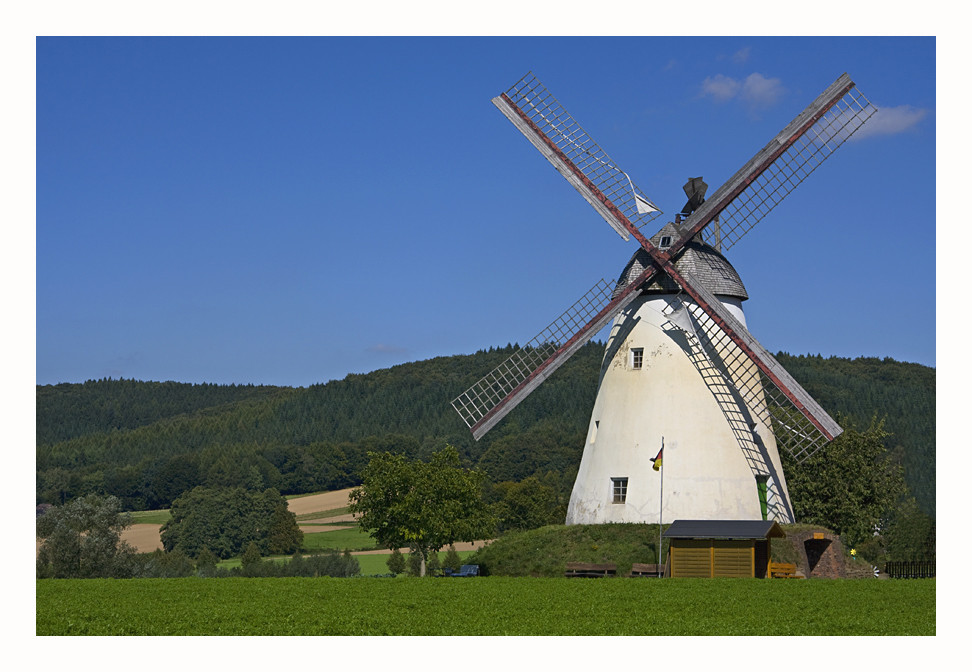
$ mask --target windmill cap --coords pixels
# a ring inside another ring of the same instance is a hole
[[[676,270],[692,274],[707,290],[716,295],[733,297],[743,300],[749,299],[748,294],[736,270],[723,255],[710,245],[701,241],[697,237],[688,243],[674,263]],[[650,256],[644,248],[639,248],[631,258],[620,275],[614,291],[614,296],[618,295],[626,286],[651,265]],[[645,294],[673,294],[679,292],[679,287],[669,276],[662,274],[640,290]],[[673,242],[679,239],[679,235],[673,223],[669,223],[650,239],[652,244],[661,249],[665,249],[663,238],[668,237]]]

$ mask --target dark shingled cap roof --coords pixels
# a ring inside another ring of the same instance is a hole
[[[737,272],[723,255],[712,247],[696,238],[689,242],[682,253],[675,262],[675,268],[681,272],[687,272],[696,278],[713,294],[734,297],[744,300],[748,299],[748,294]],[[615,297],[650,264],[650,257],[643,248],[639,248],[626,265],[619,278],[614,293]],[[677,293],[679,289],[676,283],[665,274],[641,290],[645,293]],[[671,236],[673,241],[679,239],[673,223],[669,223],[650,239],[653,245],[658,246],[663,236]]]
[[[697,539],[763,539],[773,537],[785,538],[785,533],[775,521],[751,520],[675,520],[663,534],[664,538]]]

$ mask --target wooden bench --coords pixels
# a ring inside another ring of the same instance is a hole
[[[580,577],[587,578],[598,578],[616,575],[616,564],[612,563],[590,563],[568,562],[566,565],[565,577],[570,578],[576,578]]]
[[[793,563],[785,563],[769,562],[769,570],[771,578],[804,578],[804,577],[796,573],[796,565]]]
[[[658,577],[660,568],[658,564],[640,563],[633,563],[629,575],[631,577]]]

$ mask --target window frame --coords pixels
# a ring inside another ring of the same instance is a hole
[[[628,477],[611,477],[612,487],[612,504],[625,504],[628,485],[629,480]]]

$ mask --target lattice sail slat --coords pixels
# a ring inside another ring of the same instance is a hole
[[[853,87],[836,100],[818,99],[777,136],[760,154],[770,157],[783,145],[787,148],[764,169],[755,158],[723,186],[728,189],[738,189],[740,185],[749,182],[736,196],[715,215],[716,219],[703,230],[703,239],[724,252],[733,246],[859,129],[877,110],[845,75],[834,84]],[[758,170],[755,174],[746,172],[750,165]],[[715,201],[721,196],[718,192],[709,199]],[[814,113],[814,105],[822,108],[818,113]]]
[[[477,440],[528,395],[621,310],[637,297],[638,293],[634,291],[612,299],[613,284],[602,279],[578,301],[523,347],[516,351],[505,361],[452,401],[453,406],[473,433]]]
[[[660,215],[661,211],[633,182],[630,178],[572,117],[557,100],[532,74],[528,73],[501,96],[493,99],[494,104],[583,196],[624,239],[628,240],[629,234],[621,223],[604,209],[605,202],[584,184],[584,178],[626,217],[633,226],[640,228]],[[556,152],[545,143],[543,137],[555,144]],[[583,178],[575,174],[570,165],[579,170]]]
[[[718,371],[721,381],[706,381],[718,401],[725,392],[719,390],[719,384],[724,383],[737,393],[752,415],[766,426],[772,428],[779,448],[786,450],[801,463],[843,431],[812,399],[772,356],[758,345],[758,356],[776,379],[787,388],[788,394],[724,331],[695,303],[673,301],[675,308],[669,315],[670,322],[692,336],[705,356],[692,360],[705,379],[705,367]],[[743,326],[727,314],[721,317],[733,321],[734,331],[748,335]],[[825,433],[818,424],[830,434]]]

